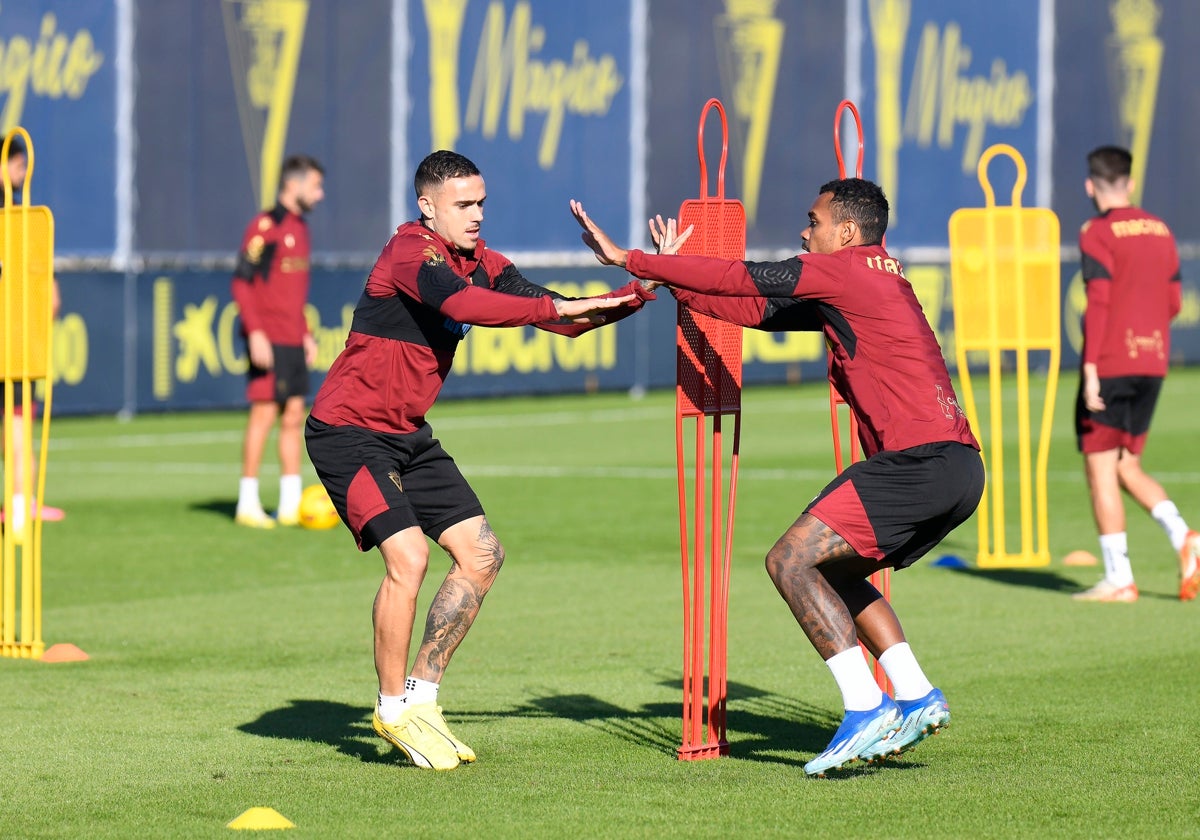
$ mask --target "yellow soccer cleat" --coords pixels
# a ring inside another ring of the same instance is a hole
[[[411,707],[411,713],[415,716],[419,716],[422,722],[433,728],[449,742],[451,743],[460,761],[464,763],[470,763],[476,761],[476,755],[472,749],[457,738],[450,730],[443,716],[441,707],[431,702]]]
[[[394,723],[383,723],[376,712],[373,716],[373,728],[378,735],[402,751],[414,765],[427,769],[442,770],[453,770],[460,762],[453,741],[413,712],[436,707],[432,703],[406,709]]]
[[[276,527],[276,521],[259,510],[258,512],[238,512],[235,516],[235,523],[247,527],[268,530]]]
[[[301,522],[299,511],[298,510],[288,513],[281,511],[277,512],[276,520],[279,526],[292,527],[299,526]]]

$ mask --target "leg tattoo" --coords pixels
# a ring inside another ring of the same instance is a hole
[[[453,654],[465,636],[479,612],[482,601],[495,579],[504,561],[504,551],[498,539],[485,518],[473,543],[467,550],[457,553],[471,555],[460,559],[449,546],[452,562],[450,570],[434,598],[429,611],[421,646],[414,661],[413,674],[429,681],[439,682]]]
[[[821,572],[820,565],[858,557],[853,549],[838,535],[813,516],[805,514],[779,539],[766,558],[767,570],[781,595],[818,653],[825,659],[853,646],[857,639],[853,620],[846,604]]]

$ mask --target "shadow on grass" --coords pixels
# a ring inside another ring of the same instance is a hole
[[[1061,592],[1075,592],[1081,588],[1078,582],[1052,571],[1041,569],[981,569],[980,568],[948,568],[950,572],[1007,585],[1042,589]]]
[[[205,501],[195,502],[189,505],[189,510],[213,514],[225,519],[232,521],[236,512],[237,503],[236,499],[212,499]]]
[[[316,742],[329,744],[342,753],[370,763],[394,763],[399,755],[391,750],[380,751],[370,720],[370,710],[342,703],[319,700],[290,700],[288,706],[264,712],[257,720],[238,726],[239,731],[264,737]]]
[[[840,713],[739,683],[728,684],[727,729],[731,757],[800,767],[823,748],[840,721]],[[675,756],[682,740],[682,689],[680,680],[665,680],[658,684],[680,690],[680,702],[647,703],[630,710],[589,694],[546,694],[505,710],[481,712],[445,710],[449,722],[468,720],[484,722],[499,718],[558,719],[574,721],[631,744]],[[264,712],[257,720],[238,726],[238,730],[258,736],[325,743],[364,762],[385,763],[402,760],[395,751],[380,749],[371,726],[369,709],[323,700],[291,700],[287,706]]]

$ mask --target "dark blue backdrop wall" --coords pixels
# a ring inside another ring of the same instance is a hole
[[[582,250],[566,202],[577,197],[620,238],[645,245],[645,218],[716,187],[722,137],[715,117],[698,137],[698,117],[707,98],[719,97],[729,116],[724,192],[746,204],[750,255],[767,258],[793,253],[816,186],[836,174],[832,117],[841,98],[853,98],[863,117],[863,174],[882,183],[894,203],[888,245],[900,255],[950,358],[953,354],[947,221],[954,209],[984,203],[975,168],[981,151],[1000,141],[1017,147],[1029,167],[1022,203],[1055,209],[1063,228],[1064,364],[1075,365],[1080,303],[1075,232],[1091,211],[1082,189],[1084,154],[1095,145],[1117,141],[1135,150],[1140,202],[1168,218],[1184,252],[1185,306],[1174,326],[1174,362],[1200,361],[1200,207],[1190,199],[1200,185],[1188,151],[1199,133],[1200,8],[1187,0],[1020,0],[998,5],[936,0],[853,0],[819,4],[778,0],[413,0],[106,0],[38,0],[0,7],[0,127],[24,126],[35,140],[30,197],[54,211],[64,308],[55,335],[58,412],[141,411],[241,405],[244,356],[228,291],[228,273],[244,222],[274,195],[279,164],[288,151],[309,152],[328,164],[327,200],[310,215],[315,250],[312,319],[321,341],[321,371],[337,352],[367,269],[394,226],[414,214],[410,178],[415,163],[433,148],[456,148],[481,164],[489,189],[485,236],[535,278],[569,292],[620,285],[619,274],[599,269]],[[530,330],[471,332],[446,391],[455,395],[668,386],[673,382],[673,304],[668,299],[635,318],[572,343]],[[814,336],[746,335],[747,380],[760,383],[822,376],[822,347]],[[857,151],[853,127],[842,123],[843,144],[853,169]],[[993,174],[997,195],[1008,196],[1012,175],[1000,166]],[[708,184],[700,185],[698,140],[709,164]]]

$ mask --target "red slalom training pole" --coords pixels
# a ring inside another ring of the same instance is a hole
[[[726,730],[728,594],[741,424],[742,328],[693,311],[680,302],[678,306],[677,343],[676,433],[683,599],[683,742],[677,753],[680,760],[707,759],[729,754]],[[705,104],[699,120],[700,198],[683,202],[678,215],[679,229],[695,228],[679,253],[745,259],[746,213],[740,201],[724,198],[724,176],[728,147],[728,129],[724,107],[715,97]],[[721,120],[722,147],[715,198],[708,195],[708,174],[704,150],[704,127],[709,110],[716,108]],[[690,504],[685,440],[691,432],[694,440]],[[732,417],[733,432],[727,455],[723,420]]]
[[[860,460],[861,456],[857,419],[853,411],[830,381],[830,411],[836,472],[841,473],[844,468],[842,449],[842,434],[840,428],[840,406],[846,406],[849,419],[848,427],[849,445],[849,464]],[[852,100],[842,100],[836,108],[833,130],[833,138],[839,178],[847,178],[847,173],[840,136],[840,131],[844,112],[849,111],[853,119],[857,133],[857,154],[855,177],[861,178],[864,155],[863,129],[860,115]],[[872,574],[869,581],[890,603],[891,569],[885,568]],[[891,686],[879,661],[873,661],[873,671],[876,682],[885,693],[891,693]],[[864,651],[871,660],[870,654],[863,645]]]

